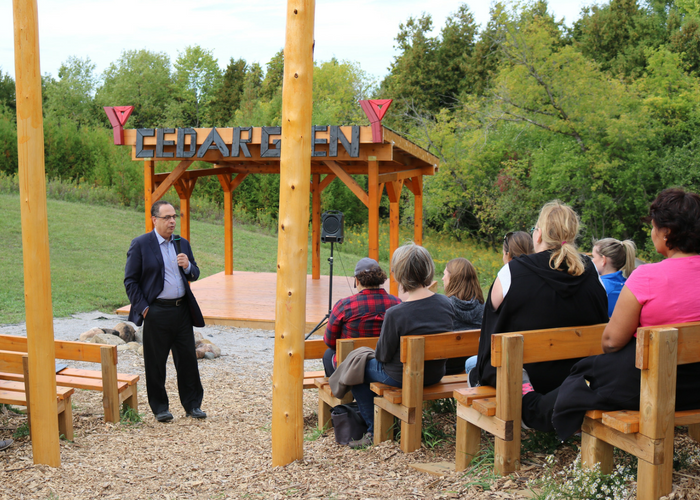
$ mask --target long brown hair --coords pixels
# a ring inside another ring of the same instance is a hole
[[[532,236],[528,233],[522,231],[508,232],[504,238],[503,247],[504,253],[508,255],[511,259],[522,255],[535,254]]]
[[[540,213],[537,226],[541,231],[541,239],[552,252],[549,262],[550,268],[559,270],[562,263],[566,262],[569,274],[575,276],[581,276],[585,269],[584,261],[575,244],[580,224],[578,216],[572,208],[558,200],[554,200],[544,205]]]
[[[449,280],[448,284],[445,288],[445,294],[448,296],[455,296],[461,300],[467,301],[476,298],[480,303],[484,303],[483,293],[478,278],[476,270],[472,263],[468,260],[464,258],[457,258],[449,261],[445,267],[449,275]]]

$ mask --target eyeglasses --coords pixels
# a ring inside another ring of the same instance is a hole
[[[531,234],[533,234],[535,230],[540,229],[538,226],[532,226],[530,230]]]
[[[507,253],[509,252],[509,242],[514,232],[510,231],[511,232],[506,233],[504,237],[503,242],[504,251]]]
[[[153,216],[158,219],[162,219],[166,221],[166,222],[171,220],[175,221],[178,219],[179,215],[177,214],[173,215],[159,216]]]

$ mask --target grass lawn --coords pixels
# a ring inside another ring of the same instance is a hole
[[[51,200],[47,200],[49,226],[53,311],[54,316],[61,317],[75,313],[99,309],[109,313],[128,302],[123,283],[123,276],[126,254],[131,240],[144,231],[144,214],[131,210]],[[6,238],[1,261],[4,272],[0,275],[0,324],[24,322],[23,262],[19,195],[0,195],[0,233]],[[259,272],[275,272],[277,256],[277,237],[238,228],[234,228],[234,269]],[[191,236],[194,255],[203,277],[224,271],[224,229],[222,225],[192,221]],[[337,251],[343,246],[336,246],[334,275],[351,275],[359,256]],[[330,245],[322,244],[321,255],[321,274],[327,274]],[[311,273],[311,255],[309,251],[308,272]],[[381,262],[382,268],[389,270],[388,262]]]

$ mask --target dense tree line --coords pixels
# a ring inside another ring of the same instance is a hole
[[[584,245],[601,236],[629,237],[645,242],[645,227],[639,220],[651,198],[662,188],[677,185],[700,189],[700,141],[694,136],[700,121],[700,8],[697,0],[611,0],[585,9],[570,27],[553,17],[545,0],[526,3],[493,3],[488,23],[480,28],[465,3],[450,16],[436,35],[430,14],[408,19],[400,26],[395,45],[398,53],[382,81],[376,83],[355,63],[333,60],[315,65],[313,124],[368,124],[356,100],[363,98],[394,98],[395,103],[383,122],[441,157],[440,172],[426,181],[426,222],[435,228],[495,241],[506,231],[531,227],[541,203],[556,197],[574,205],[585,223]],[[284,58],[280,50],[265,67],[233,57],[223,70],[210,51],[195,45],[186,48],[172,64],[167,55],[146,50],[126,51],[99,76],[89,59],[68,58],[55,77],[44,76],[46,161],[48,175],[113,187],[129,206],[141,201],[142,173],[125,148],[114,148],[103,105],[135,105],[128,127],[233,126],[280,125]],[[14,81],[0,70],[0,172],[16,172]],[[235,193],[235,202],[245,210],[277,217],[278,176],[250,176]],[[365,221],[367,209],[338,181],[324,191],[324,208],[341,209],[350,223]],[[219,199],[221,195],[217,181],[198,183],[195,195]],[[412,214],[411,197],[405,196],[406,215]]]

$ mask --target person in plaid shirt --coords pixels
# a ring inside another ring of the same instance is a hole
[[[337,366],[336,351],[336,339],[364,337],[379,337],[386,310],[401,302],[398,298],[387,293],[382,286],[388,277],[375,260],[368,258],[363,258],[357,263],[354,274],[354,283],[359,293],[339,300],[332,309],[324,337],[324,341],[328,347],[323,358],[324,369],[327,377],[332,374]]]

